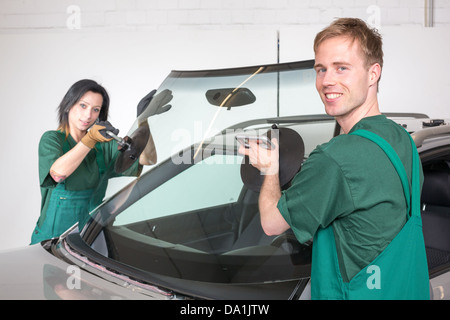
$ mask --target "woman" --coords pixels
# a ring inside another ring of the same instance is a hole
[[[89,211],[99,204],[102,199],[106,189],[106,183],[99,183],[108,180],[100,179],[114,161],[118,153],[117,143],[105,132],[108,130],[117,134],[118,131],[107,122],[109,105],[109,96],[103,87],[92,80],[81,80],[72,85],[64,97],[58,108],[59,120],[58,130],[45,132],[41,138],[39,146],[39,175],[42,200],[40,216],[32,236],[31,244],[59,236],[70,227],[78,222],[83,226],[89,216]],[[156,155],[151,137],[139,159],[121,175],[137,176],[141,173],[142,165],[152,164],[156,162]],[[109,173],[108,178],[119,175],[114,173]],[[146,121],[140,125],[148,125]]]

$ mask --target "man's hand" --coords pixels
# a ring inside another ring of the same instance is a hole
[[[279,170],[279,147],[277,139],[274,138],[270,140],[275,147],[272,149],[267,149],[261,146],[255,141],[249,141],[250,148],[245,148],[242,144],[239,149],[239,153],[246,155],[249,157],[250,164],[252,165],[260,171],[262,175],[273,175],[278,174]]]
[[[270,236],[280,234],[290,228],[277,208],[277,204],[281,196],[281,190],[279,180],[279,147],[278,140],[272,137],[271,141],[275,147],[272,149],[267,149],[261,146],[255,141],[249,141],[250,148],[245,148],[242,144],[239,149],[239,153],[246,155],[249,157],[250,164],[259,170],[265,177],[260,191],[259,202],[259,206],[261,225],[265,233]]]

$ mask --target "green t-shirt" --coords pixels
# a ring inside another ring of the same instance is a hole
[[[114,166],[115,160],[120,151],[117,150],[117,142],[114,140],[104,143],[97,143],[94,147],[83,160],[79,166],[64,182],[66,190],[76,191],[93,189],[95,190],[101,181],[107,181],[107,179],[119,176],[137,176],[141,173],[142,167],[137,161],[127,170],[121,174],[117,174],[114,170]],[[76,145],[75,141],[70,135],[66,138],[65,134],[60,131],[47,131],[42,136],[39,145],[39,177],[41,193],[41,218],[45,218],[45,212],[51,198],[52,191],[57,184],[50,175],[50,169],[54,162],[64,154],[63,146],[65,141],[67,141],[70,149]],[[100,177],[97,156],[99,152],[100,148],[104,159],[105,176]]]
[[[319,228],[325,228],[332,224],[336,243],[340,270],[344,281],[347,282],[374,259],[390,242],[405,224],[407,215],[403,189],[397,173],[386,154],[374,143],[358,136],[344,134],[334,138],[329,142],[316,148],[302,166],[301,171],[293,180],[291,187],[283,193],[277,207],[301,243],[310,240]],[[361,119],[351,130],[363,129],[373,132],[385,139],[397,152],[411,181],[412,152],[410,139],[404,129],[383,115]],[[421,171],[421,184],[424,176]]]

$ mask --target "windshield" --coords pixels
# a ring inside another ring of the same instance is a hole
[[[159,163],[127,185],[91,213],[93,218],[84,228],[80,235],[89,247],[110,260],[144,272],[154,279],[173,279],[225,284],[239,284],[280,282],[309,277],[311,254],[311,245],[298,243],[291,231],[276,237],[265,235],[260,225],[258,205],[259,193],[249,189],[242,183],[241,172],[242,157],[237,151],[236,134],[244,132],[265,133],[273,124],[295,130],[302,136],[305,146],[305,158],[318,145],[332,138],[335,131],[335,123],[332,117],[315,115],[323,112],[323,106],[314,87],[313,61],[235,69],[200,71],[172,71],[157,92],[171,92],[170,107],[160,108],[158,112],[149,116],[148,121],[158,154]]]
[[[159,159],[165,159],[185,148],[208,139],[225,129],[240,123],[250,120],[301,115],[323,114],[323,105],[315,88],[315,72],[313,68],[314,60],[301,62],[218,70],[194,71],[172,71],[157,91],[170,90],[174,98],[168,103],[172,106],[168,111],[149,117],[148,121],[157,150]],[[135,130],[135,125],[130,132]]]

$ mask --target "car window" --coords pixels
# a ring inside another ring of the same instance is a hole
[[[315,69],[306,69],[302,70],[293,70],[280,73],[280,104],[279,116],[292,116],[297,115],[318,114],[323,113],[323,105],[315,87]]]
[[[247,189],[243,184],[240,174],[242,158],[235,149],[231,154],[216,149],[215,153],[203,152],[201,160],[178,164],[169,159],[153,170],[148,172],[100,206],[94,214],[94,221],[82,231],[82,236],[93,249],[112,260],[137,270],[174,279],[181,279],[214,283],[256,283],[297,279],[308,276],[310,268],[311,250],[310,245],[301,245],[290,232],[277,237],[269,237],[263,232],[260,222],[258,206],[259,193]],[[92,232],[99,234],[96,239],[92,237]]]
[[[240,175],[240,165],[242,161],[242,157],[238,155],[213,155],[191,167],[166,182],[134,203],[120,214],[115,220],[114,225],[122,225],[164,216],[168,216],[180,213],[185,212],[228,204],[236,202],[242,189],[243,185]]]
[[[92,212],[92,220],[81,232],[82,240],[94,251],[112,262],[152,276],[162,277],[167,281],[180,285],[179,279],[210,283],[230,284],[253,283],[277,283],[310,277],[311,245],[300,244],[290,230],[279,236],[267,236],[262,229],[258,204],[259,194],[243,185],[240,173],[242,158],[237,152],[236,134],[240,131],[265,133],[274,125],[294,128],[303,138],[306,157],[318,145],[330,139],[335,131],[335,119],[323,116],[323,105],[314,87],[314,60],[290,63],[218,70],[192,71],[172,71],[158,89],[153,101],[165,101],[148,107],[144,113],[150,114],[147,120],[156,148],[159,163],[155,166],[146,166],[141,176],[124,186],[113,188],[119,192],[114,193]],[[136,122],[127,135],[134,133],[137,126]]]
[[[450,186],[448,182],[450,177],[450,148],[448,145],[448,138],[442,137],[426,142],[435,147],[421,152],[421,158],[423,169],[424,179],[421,197],[421,207],[422,227],[427,257],[429,273],[433,276],[441,274],[443,270],[450,268],[450,236],[449,232],[450,224]]]
[[[193,71],[172,71],[158,89],[158,94],[169,89],[173,97],[169,103],[171,107],[168,111],[156,114],[147,119],[157,148],[159,159],[165,159],[180,150],[193,144],[212,137],[224,130],[239,123],[258,119],[304,115],[324,114],[323,105],[315,88],[315,72],[313,68],[314,60],[302,62],[219,70]],[[130,129],[131,133],[136,129],[135,125]]]

